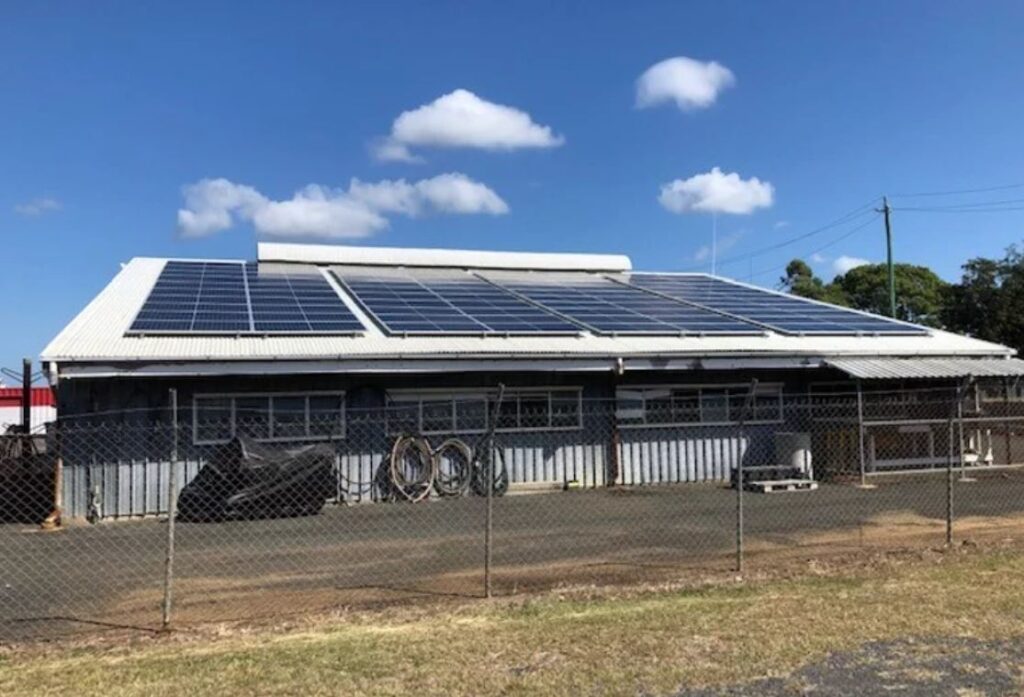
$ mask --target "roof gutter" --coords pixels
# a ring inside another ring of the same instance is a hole
[[[334,358],[303,360],[214,360],[172,361],[74,363],[60,366],[59,375],[60,379],[95,378],[238,376],[253,375],[423,373],[508,372],[606,372],[664,371],[799,370],[827,368],[828,358],[820,355],[791,356],[742,354],[711,356],[705,355],[556,357],[535,356],[512,358],[507,356],[475,357],[446,356],[442,357]]]

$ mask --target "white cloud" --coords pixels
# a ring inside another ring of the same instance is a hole
[[[833,268],[837,274],[844,274],[857,267],[866,265],[871,263],[869,260],[852,256],[842,255],[833,260]]]
[[[484,185],[458,173],[447,173],[410,184],[403,179],[366,183],[354,178],[350,183],[348,194],[351,198],[381,212],[398,213],[414,217],[429,211],[457,214],[489,213],[495,215],[507,213],[509,209],[507,205],[495,192]]]
[[[49,197],[40,197],[14,206],[14,211],[19,214],[24,216],[31,217],[39,216],[49,212],[58,211],[62,209],[62,204],[56,199]]]
[[[782,229],[790,226],[789,221],[783,220],[779,220],[773,224],[773,229]]]
[[[280,201],[268,201],[252,213],[251,220],[256,230],[265,235],[280,237],[305,236],[336,238],[364,237],[387,227],[388,220],[375,210],[352,198],[346,192],[312,184],[297,192],[291,199]]]
[[[235,213],[242,217],[251,218],[257,210],[267,205],[270,202],[252,187],[236,184],[224,178],[202,180],[184,187],[185,208],[178,211],[178,226],[184,236],[201,237],[230,228],[234,222],[231,214]]]
[[[458,147],[491,150],[513,150],[523,148],[549,148],[564,144],[564,137],[554,133],[550,127],[537,124],[528,113],[517,108],[490,102],[465,89],[458,89],[429,103],[401,114],[393,122],[390,135],[376,143],[373,149],[377,160],[415,162],[423,160],[409,151],[409,147]]]
[[[816,252],[810,255],[810,261],[816,264],[821,264],[827,262],[829,259],[820,253]]]
[[[749,214],[760,208],[767,208],[773,204],[774,188],[769,182],[763,182],[755,177],[744,180],[736,173],[724,173],[716,166],[709,172],[696,175],[684,180],[678,179],[663,185],[659,197],[659,201],[663,207],[674,213],[697,212],[706,212],[736,214]]]
[[[506,214],[509,210],[508,204],[487,186],[459,173],[449,173],[411,183],[399,179],[368,183],[352,178],[348,189],[337,189],[311,184],[284,200],[271,200],[252,187],[221,179],[205,179],[184,187],[185,207],[178,211],[178,226],[182,235],[188,237],[206,236],[229,228],[241,221],[250,221],[259,234],[278,237],[305,236],[336,238],[352,238],[365,237],[388,227],[387,213],[415,217],[432,213],[451,214]]]
[[[728,68],[714,61],[704,62],[681,56],[664,60],[649,67],[638,79],[636,85],[636,107],[643,108],[654,106],[673,100],[680,110],[687,111],[709,107],[714,103],[721,91],[735,84],[736,80],[734,75]]]
[[[371,151],[375,158],[384,162],[402,162],[414,164],[420,164],[425,162],[424,158],[411,153],[405,144],[386,138],[380,139],[371,146]]]

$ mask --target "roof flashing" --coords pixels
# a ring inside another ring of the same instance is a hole
[[[374,247],[260,242],[257,246],[257,259],[260,263],[271,262],[379,266],[436,267],[440,268],[541,270],[612,272],[631,271],[632,265],[628,256],[612,254],[592,254],[505,252],[470,250]]]

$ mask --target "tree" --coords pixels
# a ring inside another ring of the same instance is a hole
[[[1002,321],[1000,320],[1003,310],[1001,306],[1002,265],[998,260],[975,258],[962,265],[963,273],[960,283],[950,287],[942,313],[943,324],[952,330],[986,340],[998,340],[1002,332]]]
[[[951,287],[947,295],[942,317],[944,323],[950,330],[971,335],[977,338],[1007,345],[1020,351],[1024,349],[1024,289],[1024,256],[1016,246],[1010,246],[1002,259],[974,258],[962,265],[963,273],[960,283]]]
[[[948,293],[948,284],[927,267],[908,264],[894,264],[894,271],[898,319],[931,326],[940,326],[944,302]],[[882,315],[889,315],[890,309],[887,268],[885,264],[871,264],[857,267],[835,278],[830,285],[838,288],[851,307]]]
[[[889,315],[888,276],[886,266],[882,264],[860,266],[835,277],[832,282],[826,283],[816,276],[806,262],[796,258],[786,266],[786,274],[780,281],[783,289],[795,295],[883,315]],[[894,269],[897,300],[897,315],[899,319],[939,327],[944,302],[949,286],[927,267],[896,263]]]
[[[793,259],[786,267],[786,275],[780,279],[781,286],[786,292],[803,297],[820,300],[824,296],[825,286],[822,280],[815,276],[809,265],[801,259]]]
[[[798,296],[844,306],[850,306],[849,301],[841,289],[833,284],[827,284],[814,274],[810,266],[800,259],[794,259],[786,266],[786,275],[780,279],[781,288],[787,292]]]

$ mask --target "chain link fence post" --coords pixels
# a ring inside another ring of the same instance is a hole
[[[953,452],[954,436],[958,445],[957,451],[960,462],[958,466],[962,482],[964,475],[963,403],[963,398],[973,381],[973,377],[969,376],[962,381],[958,383],[954,397],[955,401],[950,410],[948,426],[948,446],[946,488],[946,546],[950,548],[953,544],[954,504],[954,477]],[[954,419],[957,423],[956,435],[954,433]]]
[[[166,544],[164,566],[164,581],[161,630],[169,632],[171,623],[173,586],[173,575],[175,540],[175,528],[177,493],[178,433],[178,405],[176,389],[169,389],[169,398],[171,414],[171,444],[168,481],[167,485],[168,511]]]
[[[505,388],[503,383],[499,383],[497,397],[490,422],[486,442],[487,451],[486,468],[485,547],[484,572],[484,593],[486,598],[492,598],[492,559],[493,537],[493,503],[495,444],[494,436],[504,394]]]
[[[951,414],[948,423],[948,438],[947,457],[946,480],[946,546],[949,547],[953,545],[953,507],[954,503],[953,496],[954,469],[953,468],[953,448],[954,430],[953,417]]]
[[[752,409],[754,397],[757,388],[758,380],[753,378],[750,384],[750,388],[739,417],[738,426],[738,454],[736,466],[736,572],[742,574],[744,561],[744,499],[743,494],[745,486],[744,477],[744,427],[748,412]]]

